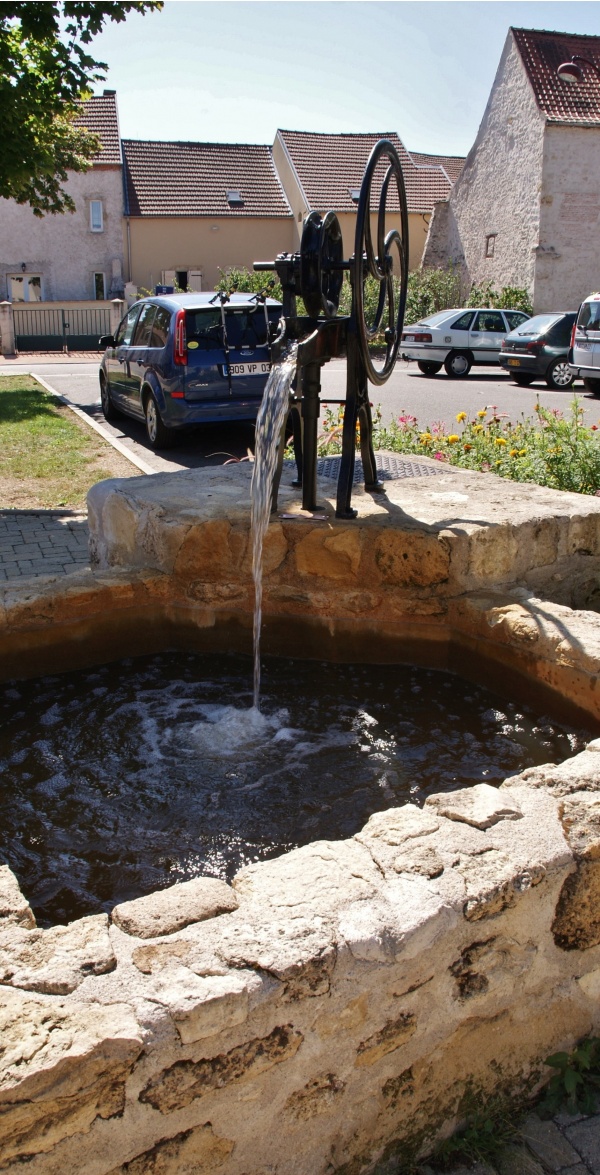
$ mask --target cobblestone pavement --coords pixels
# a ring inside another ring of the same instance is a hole
[[[551,1120],[543,1121],[535,1113],[529,1116],[521,1129],[518,1139],[508,1145],[495,1157],[493,1165],[486,1163],[478,1163],[470,1167],[456,1166],[450,1171],[446,1170],[445,1175],[600,1175],[600,1112],[587,1116],[558,1114]],[[442,1175],[432,1166],[425,1164],[420,1169],[422,1175]]]
[[[89,566],[88,541],[89,533],[86,513],[51,509],[34,511],[0,510],[0,582],[21,580],[42,575],[53,575],[72,571]]]

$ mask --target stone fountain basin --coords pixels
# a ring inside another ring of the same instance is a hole
[[[496,789],[483,784],[375,815],[348,841],[320,842],[240,871],[232,885],[202,878],[66,926],[40,931],[12,873],[0,869],[0,1171],[27,1167],[32,1174],[136,1175],[214,1172],[226,1175],[358,1175],[396,1155],[422,1155],[457,1122],[466,1090],[531,1092],[544,1076],[543,1057],[600,1028],[600,739],[566,763],[530,769]],[[595,612],[600,550],[600,500],[446,470],[438,475],[390,483],[385,500],[357,493],[358,520],[350,524],[333,519],[333,483],[322,482],[325,519],[303,518],[289,489],[280,496],[282,516],[269,527],[265,556],[265,651],[349,660],[410,660],[444,666],[524,695],[540,694],[550,706],[599,724],[600,619]],[[101,483],[89,495],[94,571],[2,590],[3,676],[25,676],[164,647],[250,649],[252,596],[248,546],[248,468],[240,467]]]

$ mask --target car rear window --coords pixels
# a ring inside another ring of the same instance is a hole
[[[225,324],[229,347],[236,350],[245,347],[252,349],[267,344],[267,327],[263,306],[257,304],[256,308],[230,308],[225,310]],[[220,309],[210,308],[186,310],[186,333],[187,343],[196,342],[199,349],[210,349],[223,346],[223,323]],[[281,314],[281,307],[268,307],[268,313],[270,322],[277,322]]]
[[[538,335],[545,333],[558,319],[557,314],[546,314],[534,316],[522,324],[515,333],[523,336]]]
[[[581,307],[578,316],[577,325],[585,329],[589,329],[596,330],[600,329],[600,301],[585,302]]]

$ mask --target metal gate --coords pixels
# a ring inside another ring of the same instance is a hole
[[[104,307],[92,308],[62,308],[13,306],[13,311],[15,338],[15,344],[18,351],[65,351],[100,350],[99,337],[110,333],[110,310]]]

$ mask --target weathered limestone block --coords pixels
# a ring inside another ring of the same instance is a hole
[[[16,877],[7,865],[0,865],[0,931],[11,925],[21,926],[29,929],[36,927],[36,920],[28,903],[21,891]]]
[[[600,794],[581,791],[567,795],[561,803],[561,818],[567,839],[574,853],[577,868],[565,881],[557,905],[552,930],[556,944],[564,950],[586,950],[600,943]]]
[[[332,1073],[326,1073],[315,1077],[302,1088],[294,1092],[288,1097],[284,1108],[296,1121],[305,1121],[311,1118],[327,1113],[332,1109],[337,1098],[345,1089],[346,1083]]]
[[[123,903],[113,908],[112,920],[127,933],[142,938],[151,938],[173,933],[194,922],[199,922],[235,910],[239,904],[235,893],[227,883],[215,878],[199,877],[155,892],[144,897]]]
[[[176,577],[184,579],[200,578],[209,581],[230,579],[236,567],[231,544],[232,524],[225,518],[209,520],[190,528],[178,552],[173,569]]]
[[[557,765],[552,763],[526,769],[517,778],[530,788],[543,790],[551,793],[558,798],[582,791],[593,792],[600,792],[600,740],[589,743],[585,750]],[[501,784],[501,790],[517,781],[513,779]]]
[[[109,937],[107,915],[101,914],[82,918],[66,926],[58,926],[48,929],[27,929],[16,925],[0,931],[0,983],[42,993],[57,995],[71,993],[88,975],[99,975],[115,969],[116,961]]]
[[[498,789],[486,784],[478,784],[471,787],[427,797],[424,807],[450,819],[468,824],[480,829],[487,829],[501,820],[507,819],[514,820],[522,818],[522,811],[516,803],[508,803],[505,794],[500,793]]]
[[[295,547],[295,558],[297,570],[300,574],[331,579],[342,579],[355,578],[358,572],[364,540],[364,536],[360,528],[323,527],[311,530]]]
[[[451,544],[445,536],[435,533],[423,533],[417,530],[388,530],[382,532],[375,542],[374,557],[377,570],[382,581],[388,585],[424,587],[445,583],[450,575]]]
[[[50,1151],[63,1139],[89,1130],[96,1118],[110,1118],[123,1112],[126,1081],[142,1048],[139,1028],[130,1008],[123,1004],[67,1003],[52,997],[34,996],[4,987],[0,999],[0,1039],[2,1046],[3,1071],[0,1080],[0,1169],[16,1158]]]
[[[416,1017],[411,1013],[402,1012],[394,1019],[389,1021],[378,1031],[370,1037],[360,1042],[358,1047],[355,1065],[360,1068],[372,1066],[379,1062],[383,1057],[399,1048],[413,1035],[417,1028]]]
[[[183,1044],[188,1044],[217,1034],[244,1022],[248,1017],[250,993],[259,990],[262,985],[261,979],[254,972],[244,971],[229,972],[220,976],[199,977],[186,968],[173,965],[160,971],[154,983],[149,987],[149,994],[167,1007],[174,1021]]]
[[[255,1078],[273,1067],[289,1060],[296,1054],[304,1039],[303,1035],[290,1024],[275,1027],[267,1037],[254,1039],[235,1047],[225,1054],[194,1060],[179,1061],[151,1079],[139,1095],[139,1100],[166,1114],[182,1108],[217,1088]]]
[[[537,952],[534,942],[522,944],[501,935],[492,935],[488,938],[476,940],[463,949],[457,959],[450,965],[449,970],[455,981],[455,997],[462,1002],[487,992],[491,987],[503,985],[508,978],[512,982],[531,968]]]
[[[219,1170],[234,1148],[234,1143],[229,1139],[221,1137],[215,1134],[210,1122],[159,1140],[153,1147],[110,1171],[107,1175],[208,1175]]]

